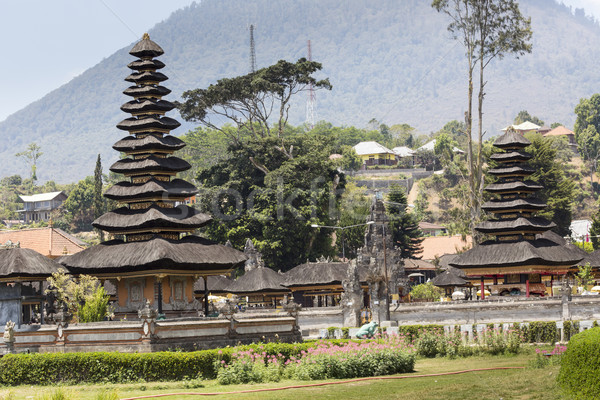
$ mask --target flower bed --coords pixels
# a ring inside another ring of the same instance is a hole
[[[390,336],[379,340],[359,342],[348,341],[344,343],[334,344],[324,341],[318,342],[316,346],[301,351],[298,355],[287,358],[280,354],[272,355],[252,349],[233,353],[229,364],[224,360],[218,360],[215,364],[218,382],[222,384],[231,384],[255,382],[280,381],[281,377],[304,380],[329,379],[338,379],[371,376],[387,375],[412,371],[415,363],[415,352],[413,346],[401,336]]]

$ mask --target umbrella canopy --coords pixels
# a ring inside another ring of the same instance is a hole
[[[409,278],[414,277],[424,277],[425,275],[421,273],[412,273],[408,275]]]
[[[600,293],[600,286],[595,286],[590,289],[591,292]]]
[[[450,271],[446,271],[436,276],[432,281],[433,286],[443,287],[468,286],[468,281],[455,274]]]
[[[486,289],[485,288],[484,292],[486,296],[490,296],[492,294]],[[477,292],[477,296],[481,296],[481,290],[478,290]]]
[[[451,297],[452,297],[453,300],[464,300],[466,297],[465,293],[461,291],[456,291],[454,292],[453,292]]]

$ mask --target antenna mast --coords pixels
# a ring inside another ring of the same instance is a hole
[[[249,28],[250,32],[250,72],[252,73],[256,72],[256,58],[255,49],[254,30],[254,26],[252,23]]]
[[[309,83],[308,90],[308,95],[306,109],[306,122],[312,130],[314,128],[315,120],[315,92],[312,83]],[[308,48],[308,61],[312,61],[311,39],[307,41]]]

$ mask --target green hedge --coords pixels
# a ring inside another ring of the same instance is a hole
[[[554,321],[546,322],[537,321],[535,322],[531,322],[527,325],[519,325],[515,324],[515,328],[518,328],[523,337],[523,341],[526,343],[548,343],[553,344],[559,340],[558,334],[558,330]]]
[[[52,385],[60,383],[119,383],[143,381],[164,381],[179,380],[201,376],[205,378],[216,378],[214,363],[217,359],[229,362],[234,351],[243,351],[251,349],[269,355],[280,355],[287,359],[317,345],[318,341],[308,341],[303,343],[271,343],[244,345],[238,347],[190,352],[123,353],[111,352],[79,353],[10,354],[0,358],[0,385]],[[346,344],[349,340],[339,339],[328,341],[335,345]]]
[[[411,342],[415,341],[423,333],[444,333],[444,327],[441,325],[435,325],[413,325],[399,326],[399,334],[407,336]]]
[[[563,387],[565,391],[569,392],[573,398],[580,399],[585,399],[600,398],[600,354],[600,328],[596,327],[573,336],[570,341],[561,361],[561,366],[558,378],[559,385]]]

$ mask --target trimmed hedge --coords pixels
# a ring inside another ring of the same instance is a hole
[[[559,384],[566,391],[570,393],[573,398],[580,399],[585,399],[600,398],[600,363],[600,328],[596,327],[573,336],[570,341],[566,351],[562,358],[560,371],[557,379]]]
[[[555,321],[545,322],[537,321],[535,322],[531,322],[527,325],[522,324],[518,326],[520,332],[523,336],[523,341],[526,343],[546,343],[553,344],[559,340],[558,331]],[[517,326],[515,323],[515,329]]]
[[[440,334],[444,333],[444,329],[443,325],[435,325],[411,325],[399,326],[399,334],[407,336],[410,341],[413,342],[418,339],[421,334],[426,333],[436,333]]]
[[[191,352],[122,353],[112,352],[76,353],[10,354],[0,358],[0,385],[54,385],[60,383],[114,383],[164,381],[181,380],[200,376],[211,379],[216,377],[214,363],[217,359],[230,362],[233,351],[243,351],[251,349],[269,355],[280,355],[287,359],[317,345],[317,340],[293,344],[285,343],[271,343],[244,345],[233,348],[214,349]],[[339,339],[328,341],[338,346],[350,340]]]

